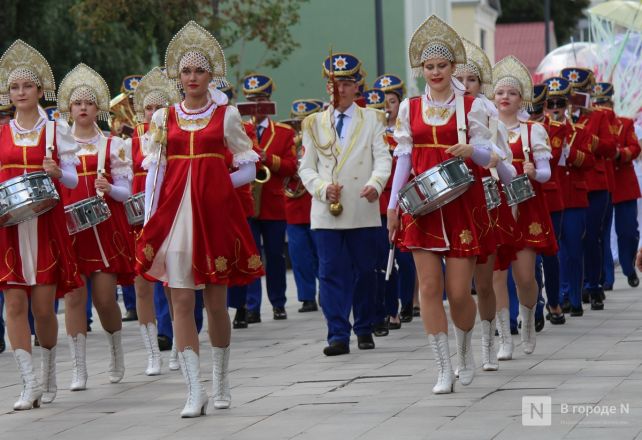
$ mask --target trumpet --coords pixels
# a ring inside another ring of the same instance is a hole
[[[254,217],[256,218],[260,215],[261,209],[261,205],[262,189],[264,184],[268,182],[271,178],[271,171],[266,165],[262,164],[257,166],[256,176],[251,188],[254,204]]]
[[[110,112],[112,113],[111,117],[108,121],[108,124],[113,133],[126,135],[128,137],[132,135],[133,129],[136,125],[136,120],[134,110],[133,110],[129,95],[126,93],[122,93],[114,97],[110,102]]]
[[[285,177],[283,182],[284,186],[284,193],[286,197],[293,199],[299,198],[303,196],[307,191],[304,186],[301,179],[297,172],[296,174],[290,177]],[[298,162],[297,170],[300,166],[302,155],[302,151],[301,134],[299,133],[294,137],[294,142],[297,147],[296,150]],[[295,186],[293,188],[290,184],[295,182]]]

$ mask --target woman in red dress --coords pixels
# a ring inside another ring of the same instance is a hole
[[[108,371],[110,383],[116,383],[122,380],[125,371],[121,335],[121,312],[116,300],[116,284],[133,284],[133,252],[129,229],[122,204],[131,194],[130,184],[132,176],[131,152],[128,145],[121,138],[104,136],[96,124],[97,118],[107,120],[109,108],[109,90],[101,76],[89,67],[81,63],[65,76],[60,85],[58,96],[58,108],[64,118],[73,117],[72,133],[79,148],[77,155],[80,161],[77,167],[80,182],[74,190],[63,190],[62,197],[66,206],[97,196],[102,197],[112,215],[106,220],[72,235],[73,244],[82,277],[92,285],[92,298],[108,341],[110,352],[110,360]],[[87,374],[86,363],[86,312],[87,290],[84,286],[65,295],[65,320],[72,358],[72,382],[69,388],[73,391],[86,389]]]
[[[471,341],[477,308],[470,292],[476,261],[484,261],[495,249],[494,237],[488,233],[490,225],[478,166],[488,166],[491,156],[491,134],[488,128],[488,117],[481,101],[464,95],[465,90],[462,84],[452,77],[456,64],[466,63],[466,55],[462,41],[452,28],[435,16],[431,16],[414,32],[409,49],[411,66],[423,74],[427,84],[425,95],[404,100],[401,104],[394,136],[398,144],[394,154],[398,158],[388,212],[388,226],[391,236],[399,226],[396,210],[399,189],[406,183],[411,167],[417,176],[431,168],[455,156],[464,157],[475,178],[474,182],[465,193],[440,209],[416,218],[403,215],[403,245],[413,252],[420,286],[422,319],[438,364],[439,374],[432,393],[448,393],[454,390],[454,375],[451,367],[448,343],[448,323],[442,300],[444,283],[450,306],[460,360],[459,379],[463,386],[470,384],[474,376],[474,366]],[[468,134],[462,139],[457,121],[457,112],[463,112]],[[446,262],[445,279],[442,270],[442,258]]]
[[[485,263],[478,263],[475,268],[474,281],[477,294],[479,314],[482,326],[482,370],[487,371],[496,371],[499,366],[494,340],[496,324],[496,296],[493,285],[493,273],[496,266],[505,271],[515,257],[519,239],[515,233],[517,229],[511,210],[506,203],[504,195],[500,191],[501,205],[492,209],[489,205],[492,233],[495,238],[497,248]],[[505,126],[499,121],[496,106],[486,97],[492,95],[492,67],[488,58],[481,48],[463,39],[468,63],[463,65],[458,65],[455,75],[466,87],[466,93],[482,101],[489,118],[489,127],[493,136],[493,150],[497,157],[489,167],[479,168],[483,179],[492,178],[501,186],[500,181],[508,185],[517,172],[512,165],[512,153],[508,144],[508,135]]]
[[[213,359],[213,395],[215,408],[228,408],[231,403],[230,387],[228,374],[229,366],[230,323],[226,301],[226,285],[246,284],[262,275],[263,268],[240,202],[233,188],[251,182],[255,176],[255,163],[259,158],[243,128],[240,115],[235,107],[226,105],[227,99],[222,92],[210,94],[208,87],[211,80],[225,81],[225,60],[223,52],[215,38],[192,20],[171,40],[166,53],[166,67],[169,78],[175,80],[185,92],[185,101],[155,113],[150,124],[150,141],[144,148],[148,154],[142,165],[148,169],[146,192],[146,208],[150,214],[137,243],[136,258],[139,273],[166,282],[171,290],[175,334],[180,366],[190,392],[181,417],[195,417],[205,414],[209,398],[200,382],[199,345],[194,316],[195,289],[204,287],[204,302],[208,312],[208,327]],[[230,175],[225,162],[225,149],[234,153],[234,165],[240,169]]]
[[[131,145],[131,151],[133,167],[132,196],[144,192],[147,172],[142,166],[144,155],[142,148],[153,115],[157,110],[180,101],[180,96],[177,90],[159,67],[155,67],[142,78],[134,93],[133,101],[137,119],[139,123],[136,127],[134,137],[125,141]],[[158,340],[158,331],[154,306],[154,283],[139,275],[135,277],[136,308],[141,335],[147,354],[147,367],[144,374],[151,376],[160,374],[162,363]],[[132,239],[134,244],[142,229],[142,224],[132,226]]]
[[[518,233],[521,237],[524,248],[517,252],[517,259],[512,263],[513,275],[516,285],[520,302],[520,313],[522,320],[521,338],[524,353],[529,354],[535,350],[535,321],[534,316],[538,293],[538,288],[535,277],[535,259],[537,254],[554,255],[558,248],[541,184],[549,180],[551,173],[549,161],[552,156],[547,133],[541,124],[529,121],[529,114],[521,111],[531,106],[533,91],[532,81],[528,69],[515,57],[509,56],[497,63],[493,68],[495,103],[498,109],[500,119],[508,129],[509,137],[509,144],[513,154],[513,163],[519,175],[526,174],[531,182],[536,196],[514,206]],[[510,331],[508,325],[500,325],[498,329],[503,345],[500,349],[502,359],[512,358],[512,340],[510,335],[502,334]],[[507,282],[507,269],[496,273],[494,281],[498,296]],[[508,304],[507,298],[501,298],[502,303]]]
[[[0,247],[4,255],[0,262],[0,290],[4,291],[7,308],[7,331],[22,378],[23,390],[19,399],[14,405],[15,410],[26,410],[53,401],[56,395],[56,356],[58,324],[54,308],[54,300],[82,284],[74,255],[70,252],[71,242],[66,230],[63,204],[59,201],[54,208],[39,216],[16,225],[0,227]],[[73,188],[78,182],[75,167],[77,148],[67,125],[48,122],[47,115],[38,103],[43,96],[52,101],[55,97],[55,82],[49,65],[40,53],[22,41],[17,39],[0,58],[0,104],[7,104],[10,98],[16,109],[15,118],[0,130],[0,182],[26,174],[44,170],[52,180],[59,195],[63,186]],[[42,378],[37,378],[33,369],[31,350],[31,334],[28,322],[28,295],[31,299],[36,333],[41,345]],[[53,145],[53,157],[45,152]],[[3,215],[2,223],[9,218]]]

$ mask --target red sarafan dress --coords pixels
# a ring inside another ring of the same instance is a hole
[[[416,218],[404,214],[402,218],[403,238],[403,247],[410,249],[424,249],[450,257],[478,257],[478,262],[484,262],[488,256],[495,251],[495,241],[491,230],[479,168],[468,158],[465,162],[471,170],[475,180],[465,193],[440,209]],[[453,97],[448,106],[431,106],[426,96],[411,98],[407,104],[402,103],[400,110],[401,119],[395,131],[395,137],[401,146],[404,133],[408,131],[412,142],[412,169],[417,176],[429,169],[451,158],[445,151],[449,147],[458,143],[456,115]],[[474,145],[480,138],[489,144],[490,133],[483,123],[487,117],[480,102],[473,114],[474,119],[470,118],[474,98],[466,96],[464,102],[469,139]],[[480,136],[479,132],[485,131],[487,137]],[[433,121],[440,121],[442,125],[435,125]],[[403,126],[406,119],[408,126]]]
[[[76,254],[81,274],[88,276],[95,272],[112,273],[118,275],[118,283],[124,285],[132,284],[134,276],[133,252],[130,230],[122,202],[115,201],[106,193],[104,197],[112,215],[106,220],[93,227],[72,235],[73,246]],[[128,145],[123,139],[111,136],[105,140],[102,133],[87,141],[77,141],[80,148],[77,154],[80,162],[77,166],[79,181],[78,186],[72,190],[63,188],[62,197],[66,206],[86,199],[96,195],[95,183],[97,176],[99,146],[106,141],[105,169],[106,173],[104,177],[112,184],[115,176],[121,176],[131,179],[132,172],[131,161],[131,153],[128,149]],[[105,255],[101,254],[101,247]]]
[[[555,255],[558,250],[558,246],[555,236],[544,192],[540,183],[535,180],[531,180],[536,196],[517,205],[516,219],[518,230],[523,241],[524,247],[531,248],[539,254],[550,255]],[[532,162],[536,159],[545,159],[550,160],[551,155],[548,136],[544,127],[540,123],[527,122],[530,151],[528,160]],[[524,154],[521,136],[520,125],[509,130],[509,141],[513,156],[513,164],[517,171],[517,175],[524,174]]]
[[[169,287],[193,289],[207,284],[240,285],[247,284],[263,274],[263,266],[246,219],[246,214],[233,188],[228,167],[225,162],[225,150],[229,149],[234,155],[234,165],[258,161],[258,155],[251,150],[252,143],[243,129],[240,115],[235,107],[211,103],[207,108],[194,112],[186,111],[180,103],[155,113],[150,128],[151,139],[155,139],[157,131],[167,123],[167,143],[160,163],[167,163],[160,189],[157,208],[143,228],[137,247],[137,271],[167,283]],[[158,159],[159,143],[150,146],[146,164],[149,169]]]
[[[0,290],[15,288],[25,289],[29,294],[32,286],[56,284],[58,297],[82,285],[77,263],[67,231],[63,204],[60,200],[54,208],[35,218],[14,226],[0,228],[0,250],[2,254],[0,261]],[[0,132],[0,182],[31,172],[42,171],[46,140],[44,119],[32,131],[19,131],[13,121],[9,124],[2,126]],[[73,139],[68,136],[69,127],[65,125],[56,130],[54,138],[54,152],[53,157],[59,165],[63,162],[73,165],[77,159],[75,155],[77,148]],[[63,187],[58,179],[52,178],[56,190],[60,195]]]

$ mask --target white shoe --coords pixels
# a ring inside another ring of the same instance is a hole
[[[497,320],[496,324],[499,337],[499,350],[497,356],[498,360],[511,360],[513,352],[513,342],[510,327],[510,314],[508,308],[502,308],[497,314]]]
[[[435,335],[429,334],[428,336],[438,368],[438,377],[437,382],[431,391],[435,394],[445,394],[454,392],[454,375],[451,364],[448,341],[448,337],[446,333],[441,332]]]
[[[169,362],[169,368],[171,371],[175,371],[180,369],[180,367],[178,359],[178,352],[177,348],[176,339],[174,338],[172,342],[172,348],[170,353]]]
[[[188,395],[186,403],[181,413],[181,418],[187,418],[198,417],[206,414],[208,403],[208,397],[204,387],[200,381],[200,367],[199,356],[193,351],[191,347],[186,347],[184,351],[178,353],[179,363],[186,383],[188,387]]]
[[[521,334],[522,346],[524,354],[533,354],[536,344],[535,317],[535,306],[528,308],[520,304],[519,307],[520,315],[522,323]]]
[[[495,345],[495,336],[494,334],[496,326],[496,321],[494,318],[492,321],[484,320],[481,321],[482,327],[482,369],[485,371],[497,371],[499,366],[497,357],[497,353]]]
[[[146,325],[140,325],[141,336],[147,352],[147,367],[145,371],[146,375],[151,376],[160,375],[161,373],[162,362],[160,350],[158,344],[158,331],[155,323],[150,322]]]
[[[105,332],[109,344],[110,360],[108,369],[109,379],[111,383],[118,383],[123,379],[125,371],[123,347],[122,346],[122,335],[121,330],[111,333]]]
[[[68,337],[72,362],[72,379],[69,390],[74,391],[85,390],[88,376],[86,361],[86,336],[80,333],[74,337],[68,335]]]
[[[41,348],[41,365],[42,377],[41,381],[43,390],[42,402],[46,404],[53,402],[57,393],[56,370],[56,345],[50,349]]]
[[[457,345],[458,373],[458,378],[462,385],[468,385],[473,381],[475,367],[472,346],[472,340],[473,328],[466,332],[460,329],[455,326],[455,337]]]
[[[21,349],[14,350],[14,355],[23,383],[23,389],[19,399],[14,404],[14,410],[27,410],[40,407],[40,405],[43,393],[43,389],[37,379],[33,370],[32,355],[28,352]]]
[[[213,369],[213,381],[212,396],[214,400],[214,407],[217,409],[225,409],[230,407],[231,403],[231,397],[229,375],[229,366],[230,346],[224,348],[216,347],[212,347]]]

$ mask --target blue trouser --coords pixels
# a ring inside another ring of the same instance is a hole
[[[614,268],[614,264],[611,247],[611,230],[613,223],[614,212],[613,207],[609,199],[604,224],[604,228],[602,236],[603,250],[603,268],[602,275],[600,282],[602,286],[613,286],[615,279]]]
[[[628,277],[635,274],[634,262],[636,254],[639,237],[639,227],[637,219],[637,200],[632,200],[619,203],[614,205],[615,217],[615,231],[617,236],[619,261],[621,265],[624,275]]]
[[[552,256],[542,256],[542,260],[547,301],[550,307],[555,308],[560,304],[560,261],[559,252]],[[563,212],[561,211],[551,212],[551,217],[556,239],[559,245],[561,241],[562,222]]]
[[[265,257],[266,283],[268,297],[273,307],[284,307],[286,302],[286,266],[284,253],[286,222],[279,220],[261,220],[251,219],[250,224],[256,245],[260,252],[261,248]],[[259,278],[248,286],[247,297],[247,307],[249,311],[260,312],[262,296],[262,292],[261,279]]]
[[[377,275],[377,286],[375,308],[375,322],[383,322],[387,316],[396,316],[398,312],[399,294],[399,287],[398,272],[394,265],[388,281],[385,280],[389,250],[389,243],[387,225],[387,216],[381,216],[382,222],[382,226],[377,229],[377,255],[376,253],[377,263],[376,269]]]
[[[0,340],[4,340],[5,329],[5,325],[3,316],[4,304],[4,295],[0,290]]]
[[[135,287],[132,283],[132,285],[121,285],[121,287],[123,298],[123,302],[126,310],[136,310],[136,294]]]
[[[599,191],[593,191],[588,193],[589,205],[586,212],[586,233],[583,241],[584,255],[584,277],[585,288],[593,295],[598,295],[601,290],[601,282],[603,267],[603,260],[604,250],[603,236],[609,201],[609,194],[607,190],[601,190]]]
[[[316,300],[318,271],[318,259],[315,244],[309,224],[287,224],[288,247],[291,264],[297,289],[297,298],[299,302]]]
[[[169,311],[169,305],[165,295],[163,286],[161,282],[156,282],[154,285],[154,303],[155,307],[158,331],[158,335],[163,335],[173,339],[173,330],[171,318]],[[202,290],[195,290],[195,308],[194,313],[197,330],[200,334],[203,324],[203,301]]]
[[[569,208],[564,211],[562,219],[562,229],[559,256],[560,256],[560,277],[562,302],[568,299],[574,308],[580,308],[584,266],[583,267],[584,256],[583,237],[585,236],[587,208]]]
[[[402,306],[413,304],[413,299],[416,279],[416,271],[413,257],[411,252],[402,252],[396,249],[395,253],[395,257],[398,266],[399,294],[399,298]]]
[[[354,320],[353,332],[358,336],[370,335],[375,318],[374,313],[374,304],[376,292],[376,259],[371,257],[376,255],[377,227],[340,230],[321,229],[313,231],[319,259],[319,268],[320,304],[327,322],[328,330],[327,339],[329,343],[336,342],[349,343],[351,328],[349,317],[352,309]]]

